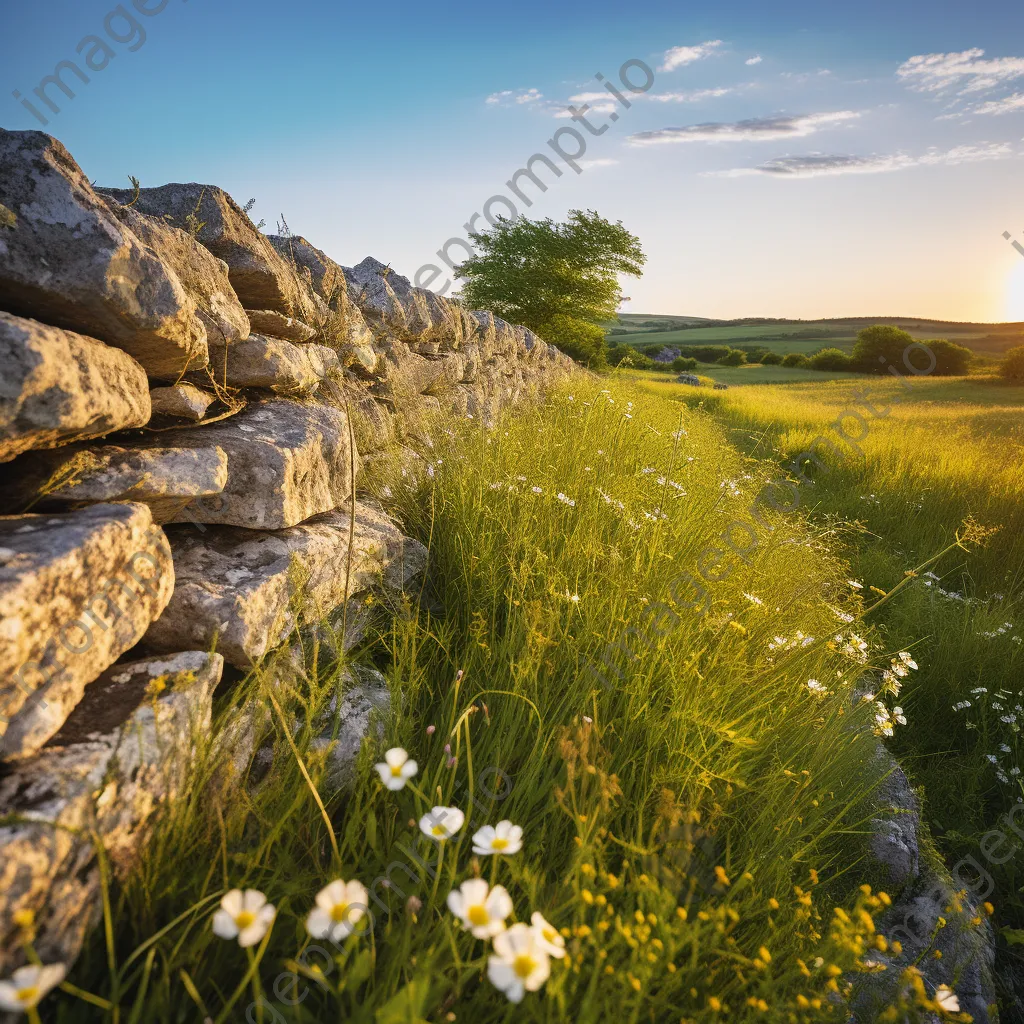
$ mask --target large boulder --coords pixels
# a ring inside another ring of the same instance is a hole
[[[129,352],[152,377],[175,379],[188,368],[207,365],[206,329],[195,306],[171,265],[119,221],[59,141],[37,131],[13,132],[0,129],[0,202],[14,213],[14,225],[0,234],[0,305],[9,312],[89,335]]]
[[[293,265],[279,255],[242,210],[222,188],[194,183],[173,183],[158,187],[141,189],[136,199],[132,190],[106,188],[102,191],[121,202],[135,201],[135,209],[154,217],[165,218],[174,225],[191,231],[198,242],[227,264],[231,284],[244,307],[253,310],[270,310],[298,318],[309,324],[317,324],[324,311],[324,304],[299,275]]]
[[[151,410],[146,373],[136,361],[122,351],[85,336],[0,312],[0,462],[5,462],[30,449],[52,447],[80,439],[94,438],[119,429],[143,426],[150,418]]]
[[[284,642],[297,625],[319,623],[356,594],[405,576],[400,567],[413,563],[422,568],[423,547],[407,539],[382,512],[364,504],[356,504],[354,526],[347,511],[336,511],[289,529],[270,532],[222,528],[169,530],[178,584],[164,614],[149,628],[145,642],[156,650],[172,650],[184,647],[216,648],[232,665],[247,667]]]
[[[228,478],[222,493],[195,502],[181,512],[172,522],[230,525],[259,530],[288,528],[341,505],[351,494],[358,457],[352,446],[348,421],[344,410],[327,405],[272,399],[254,403],[235,416],[215,424],[171,431],[158,435],[161,447],[188,448],[222,448],[228,457]]]
[[[31,755],[59,730],[89,683],[130,647],[134,646],[166,606],[174,587],[174,568],[164,531],[154,526],[148,506],[137,504],[101,504],[64,515],[0,517],[0,620],[4,643],[0,647],[0,754],[6,758]]]
[[[170,521],[195,499],[221,493],[227,481],[227,456],[222,449],[215,447],[201,449],[97,447],[75,447],[52,452],[28,454],[15,461],[5,473],[0,473],[0,493],[5,507],[21,510],[30,507],[38,511],[54,506],[80,505],[102,502],[138,502],[148,505],[157,524]]]
[[[114,665],[93,683],[58,735],[35,758],[9,767],[0,780],[0,806],[9,819],[0,829],[0,974],[6,976],[25,961],[15,914],[29,911],[35,917],[35,950],[47,962],[73,963],[87,932],[101,914],[100,866],[94,836],[99,839],[117,878],[124,878],[139,858],[154,809],[179,792],[210,725],[212,694],[221,676],[223,661],[219,655],[187,651],[158,659]]]
[[[172,268],[188,294],[196,303],[198,315],[205,325],[209,344],[217,341],[223,345],[246,338],[250,331],[249,320],[230,282],[227,265],[198,243],[189,232],[173,226],[164,219],[148,216],[127,203],[122,203],[110,195],[103,197],[114,215],[160,258]]]

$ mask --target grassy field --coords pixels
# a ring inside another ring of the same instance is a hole
[[[698,364],[697,375],[706,377],[713,382],[725,383],[731,387],[767,384],[782,384],[805,383],[812,385],[834,380],[851,382],[871,380],[870,376],[837,371],[820,371],[797,367],[788,368],[777,365],[747,364],[736,367],[728,367],[711,364]],[[638,379],[651,379],[652,375],[649,371],[625,370],[624,375]],[[656,376],[662,382],[674,382],[677,373],[660,373]]]
[[[1000,865],[988,864],[980,852],[982,837],[1022,795],[1024,688],[1024,390],[993,379],[913,379],[908,390],[897,381],[877,378],[868,385],[871,412],[860,394],[866,382],[841,381],[741,388],[722,393],[670,384],[650,376],[643,388],[699,409],[729,430],[731,438],[755,458],[784,464],[821,436],[838,445],[803,497],[813,522],[832,525],[859,581],[888,593],[906,580],[904,573],[944,547],[967,517],[998,530],[974,555],[951,557],[913,580],[879,612],[877,623],[889,646],[913,649],[922,669],[901,697],[910,725],[897,733],[894,746],[911,777],[923,787],[927,819],[950,864],[972,855],[994,876],[993,901],[1004,925],[1024,927],[1024,864],[1018,855]],[[836,427],[842,415],[845,434],[858,440],[856,449],[842,439]],[[1021,967],[1011,949],[1004,947],[1005,962]],[[859,409],[863,422],[849,414]]]
[[[539,408],[519,408],[497,431],[441,430],[425,489],[394,490],[394,510],[431,549],[430,582],[387,631],[355,653],[387,674],[397,714],[364,746],[351,792],[322,803],[325,755],[313,748],[310,723],[338,688],[339,667],[312,656],[302,676],[274,661],[260,668],[228,701],[192,786],[162,819],[142,869],[109,896],[108,937],[99,936],[70,979],[93,1003],[64,990],[46,1008],[49,1021],[166,1024],[246,1022],[601,1022],[846,1021],[834,997],[877,940],[870,912],[882,905],[864,884],[865,798],[879,779],[872,773],[874,710],[851,700],[853,687],[898,650],[867,622],[847,564],[828,549],[835,526],[769,511],[773,537],[716,590],[708,614],[697,615],[686,579],[727,522],[748,509],[768,472],[731,447],[713,417],[625,382],[577,382]],[[491,913],[524,923],[538,913],[553,926],[542,949],[519,925],[508,934],[526,953],[488,967],[507,947],[471,936],[448,906],[447,895],[473,878],[506,888]],[[211,917],[226,890],[260,889],[277,908],[272,927],[248,950],[213,934]],[[231,770],[230,726],[240,706],[265,707],[274,757],[259,786],[246,786]],[[333,918],[356,929],[336,942],[311,939],[305,920],[319,890],[337,878],[368,887],[370,912]],[[522,827],[522,850],[484,857],[470,849],[474,830],[503,819]],[[415,778],[397,792],[384,787],[374,767],[387,747],[402,747],[419,763]],[[467,824],[443,844],[416,825],[433,805],[464,810]],[[513,1006],[496,984],[521,975],[534,990]],[[921,1012],[935,1001],[907,994]],[[880,564],[870,578],[891,586]]]

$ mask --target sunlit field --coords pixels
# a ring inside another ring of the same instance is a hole
[[[909,725],[897,731],[894,747],[912,778],[923,787],[927,818],[949,864],[978,852],[979,839],[1024,792],[1020,780],[1024,759],[1018,724],[1024,719],[1024,472],[1024,390],[992,378],[910,380],[908,389],[896,379],[755,387],[719,392],[651,381],[641,385],[646,391],[676,398],[727,427],[731,439],[758,461],[787,462],[820,435],[838,445],[838,453],[823,454],[827,469],[812,472],[815,482],[801,490],[813,522],[831,525],[863,586],[889,592],[904,579],[904,572],[943,548],[967,516],[998,531],[970,557],[958,552],[915,579],[879,611],[876,623],[890,646],[912,648],[922,668],[901,696]],[[1006,924],[1024,925],[1023,866],[1017,857],[990,868],[997,882],[991,898]],[[856,441],[859,451],[843,441],[835,426],[845,413],[841,430]],[[848,413],[858,408],[864,422]]]
[[[393,490],[394,510],[431,551],[425,590],[355,656],[385,672],[397,710],[363,746],[351,792],[323,802],[324,755],[313,748],[310,727],[338,685],[338,666],[310,655],[302,680],[280,663],[268,663],[232,700],[232,706],[262,706],[269,744],[259,774],[229,769],[231,732],[212,742],[195,783],[162,821],[141,871],[108,898],[107,925],[71,978],[93,1003],[62,993],[54,1020],[135,1022],[322,1021],[846,1021],[836,999],[876,941],[872,914],[887,899],[859,886],[874,883],[863,855],[879,705],[857,704],[853,688],[889,665],[904,639],[922,641],[921,631],[887,622],[888,638],[862,620],[864,601],[845,563],[830,550],[835,524],[771,512],[772,537],[714,593],[706,616],[698,614],[685,579],[727,522],[748,510],[768,472],[733,449],[711,417],[628,384],[577,383],[537,409],[520,409],[495,432],[439,431],[422,489]],[[231,888],[261,890],[277,910],[247,951],[210,927],[219,899]],[[354,928],[335,942],[310,936],[307,918],[319,890],[338,879],[366,886],[370,912],[327,919]],[[920,691],[946,686],[951,654],[939,643],[921,657],[926,684],[911,695],[912,735],[940,711]],[[551,926],[543,947],[511,926],[540,914]],[[879,586],[892,586],[886,553],[857,572]],[[447,841],[420,821],[457,808]],[[504,820],[522,829],[501,844],[478,830]],[[486,916],[504,919],[510,939],[490,941]],[[489,909],[472,906],[473,878],[490,894]],[[939,499],[922,476],[914,500]],[[418,765],[402,774],[402,755],[384,751],[401,747]],[[995,468],[1008,487],[1017,479],[1009,464]],[[512,934],[535,945],[509,953]],[[979,609],[976,628],[994,619]]]

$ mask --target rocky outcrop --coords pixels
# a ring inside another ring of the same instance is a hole
[[[117,430],[144,425],[150,418],[150,400],[145,371],[128,355],[85,336],[0,312],[0,462],[5,462],[30,449],[53,447],[80,439],[97,437]]]
[[[213,691],[220,679],[223,662],[219,655],[188,651],[163,658],[116,665],[89,686],[86,697],[36,759],[10,768],[0,779],[0,805],[12,820],[0,827],[0,973],[5,975],[25,961],[14,916],[21,911],[32,912],[38,925],[33,945],[46,962],[74,962],[87,931],[100,916],[100,877],[94,834],[100,841],[117,877],[124,877],[136,861],[146,836],[146,826],[159,804],[177,793],[209,728]]]
[[[0,973],[24,963],[12,915],[30,909],[37,919],[36,949],[47,960],[73,961],[98,910],[97,839],[119,874],[131,870],[157,807],[180,787],[209,727],[212,695],[225,661],[271,686],[302,693],[310,653],[336,661],[408,609],[413,582],[426,571],[426,553],[372,499],[426,479],[433,433],[446,415],[493,425],[504,408],[550,387],[572,364],[529,332],[421,289],[372,257],[346,269],[298,235],[263,236],[225,191],[196,183],[128,190],[94,188],[60,143],[38,132],[0,132],[0,201],[14,216],[0,226],[0,510],[0,776]],[[360,745],[389,711],[388,685],[370,670],[339,673],[339,688],[308,728],[326,766],[325,793],[349,786]],[[219,743],[225,785],[252,783],[253,757],[267,745],[268,704],[253,696],[228,723]]]
[[[16,223],[0,237],[0,309],[93,337],[127,351],[152,376],[174,379],[190,367],[204,366],[207,361],[206,330],[189,295],[169,263],[117,219],[61,143],[39,132],[10,132],[0,129],[0,202],[14,213]]]
[[[23,757],[36,751],[59,730],[91,681],[139,640],[167,605],[174,587],[174,569],[165,534],[154,525],[147,506],[99,504],[67,515],[0,517],[0,616],[5,642],[0,648],[0,723],[4,728],[1,750],[4,758]]]

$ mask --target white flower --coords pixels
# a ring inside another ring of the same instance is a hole
[[[828,695],[828,689],[816,679],[811,679],[806,684],[807,689],[816,696],[823,697]]]
[[[424,815],[419,822],[420,830],[429,838],[437,842],[447,840],[456,834],[463,826],[465,819],[464,812],[454,807],[435,806],[432,811]]]
[[[490,889],[486,880],[475,878],[463,882],[459,889],[451,891],[447,898],[448,907],[463,923],[473,936],[479,939],[489,939],[504,931],[506,918],[512,914],[513,908],[511,898],[503,885]]]
[[[847,582],[849,586],[850,586],[854,589],[859,590],[863,589],[863,584],[853,580],[848,580]]]
[[[355,925],[364,915],[368,907],[367,889],[359,882],[336,880],[321,890],[316,897],[316,905],[307,917],[306,928],[312,938],[327,938],[337,943],[349,936],[355,929]]]
[[[493,943],[495,954],[488,958],[488,979],[514,1003],[521,1003],[526,991],[537,991],[550,975],[550,962],[547,954],[541,946],[537,933],[531,927],[524,924],[516,924],[506,932],[496,936]]]
[[[417,774],[418,770],[417,762],[410,759],[406,751],[401,748],[392,748],[385,753],[385,762],[376,764],[375,767],[378,772],[385,787],[392,791],[398,791],[404,788],[408,780]]]
[[[960,1006],[958,998],[952,990],[947,985],[940,985],[935,992],[935,1001],[944,1011],[951,1012],[960,1012]]]
[[[508,820],[503,820],[496,826],[486,825],[473,835],[473,850],[475,854],[484,856],[495,854],[511,855],[520,851],[522,847],[522,828],[513,824]]]
[[[905,651],[903,652],[899,652],[898,657],[900,661],[911,669],[918,670],[918,665],[913,659],[910,653]]]
[[[15,970],[10,979],[0,982],[0,1009],[13,1012],[23,1012],[36,1007],[43,998],[54,988],[62,983],[66,974],[66,968],[62,963],[45,966],[28,965]]]
[[[538,486],[534,486],[530,488],[533,494],[540,495],[542,492],[542,488]]]
[[[219,937],[226,939],[237,939],[240,947],[247,948],[259,943],[266,934],[275,918],[276,910],[263,893],[257,890],[249,889],[244,892],[236,889],[230,891],[221,899],[220,908],[214,915],[212,924],[214,933]]]
[[[561,492],[557,493],[557,500],[569,506],[574,507],[576,503],[575,500],[569,498],[568,496]]]
[[[556,958],[561,958],[565,956],[565,940],[555,927],[548,922],[540,912],[533,912],[531,919],[531,925],[536,935],[538,943],[545,953]]]
[[[906,726],[907,720],[901,707],[895,707],[893,710],[893,718],[898,724]]]

